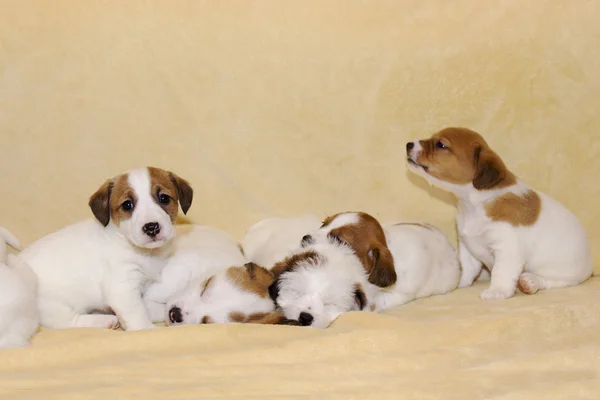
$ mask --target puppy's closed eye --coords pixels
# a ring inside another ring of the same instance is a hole
[[[354,297],[355,302],[359,309],[359,310],[363,310],[368,304],[366,296],[361,286],[358,282],[355,286]]]

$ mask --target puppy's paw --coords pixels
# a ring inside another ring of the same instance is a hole
[[[510,289],[501,288],[497,287],[489,287],[481,292],[480,297],[483,300],[502,300],[510,298],[514,295],[514,289],[510,290]]]
[[[473,283],[473,281],[464,280],[461,278],[460,282],[459,280],[458,288],[463,288],[470,287]]]
[[[108,329],[115,330],[120,328],[120,324],[117,317],[113,315],[98,315],[93,319],[95,319],[94,323],[99,327]]]
[[[522,273],[519,278],[518,282],[518,286],[519,290],[525,294],[535,294],[540,288],[542,286],[540,280],[541,278],[533,274],[529,273]]]

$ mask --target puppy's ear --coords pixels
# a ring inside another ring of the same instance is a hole
[[[110,198],[113,186],[113,180],[107,180],[90,198],[88,203],[91,210],[96,218],[102,225],[106,227],[110,221]]]
[[[273,274],[268,270],[254,263],[250,262],[244,265],[248,274],[250,279],[254,281],[266,289],[270,287],[275,279]]]
[[[279,279],[276,279],[269,287],[268,291],[269,291],[270,298],[272,299],[275,304],[277,304],[277,300],[279,293]]]
[[[368,278],[369,282],[379,287],[387,287],[396,283],[397,277],[393,257],[387,246],[383,245],[384,246],[375,246],[371,247],[367,254],[367,263],[371,266]]]
[[[473,157],[475,172],[472,184],[477,190],[489,189],[501,182],[506,177],[506,168],[502,161],[492,150],[484,149],[479,145],[474,151]]]
[[[177,189],[179,201],[182,210],[185,215],[190,207],[192,203],[193,197],[193,190],[188,181],[169,171],[169,177]]]
[[[269,313],[260,313],[254,314],[249,316],[247,323],[267,324],[278,325],[293,325],[302,326],[298,321],[292,320],[287,319],[280,311],[274,311]]]

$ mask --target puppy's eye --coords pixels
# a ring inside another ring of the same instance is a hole
[[[314,241],[311,235],[305,235],[304,237],[303,235],[301,242],[301,246],[304,247],[306,246],[314,243]]]
[[[437,141],[435,145],[436,145],[437,148],[442,149],[447,149],[447,146],[442,143],[442,141]]]
[[[130,200],[126,200],[126,201],[122,203],[121,207],[124,211],[128,211],[132,210],[134,206],[132,201]]]
[[[162,204],[169,204],[169,203],[171,199],[168,195],[164,194],[160,194],[158,197],[159,202]]]
[[[340,244],[343,244],[344,242],[339,236],[330,233],[329,235],[328,233],[328,237],[330,241]]]

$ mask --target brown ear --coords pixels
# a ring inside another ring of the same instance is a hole
[[[88,204],[97,220],[104,226],[106,227],[110,221],[110,197],[113,185],[113,180],[107,180],[90,198]]]
[[[484,149],[480,146],[475,149],[473,157],[475,168],[475,174],[472,183],[474,187],[479,190],[492,188],[502,181],[506,175],[506,168],[501,160],[492,150]]]
[[[280,311],[274,311],[269,313],[258,313],[250,315],[246,321],[246,323],[266,324],[279,325],[295,325],[300,326],[301,324],[297,321],[287,319]]]
[[[169,176],[171,180],[176,187],[178,192],[179,202],[182,210],[185,215],[190,207],[192,203],[193,197],[193,190],[189,183],[186,180],[171,172],[169,172]]]
[[[255,282],[266,289],[270,287],[275,279],[273,274],[268,270],[254,263],[250,262],[244,265],[246,269],[251,280],[255,281]]]
[[[373,284],[379,287],[387,287],[396,283],[397,277],[393,257],[387,246],[377,246],[370,249],[367,254],[368,262],[371,267],[369,274],[368,281]]]

